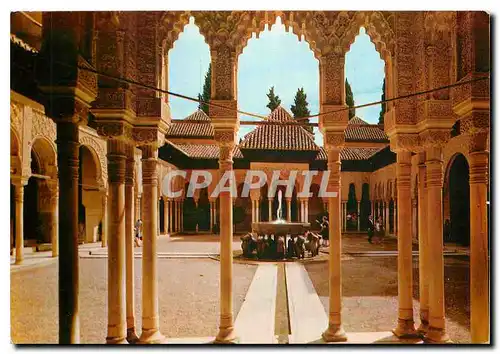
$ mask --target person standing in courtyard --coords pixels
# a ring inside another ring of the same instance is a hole
[[[324,242],[324,246],[327,247],[329,246],[329,223],[328,219],[326,215],[324,215],[320,224],[321,228],[320,233]]]

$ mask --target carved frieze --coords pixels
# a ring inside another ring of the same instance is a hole
[[[56,124],[50,119],[40,112],[33,110],[32,117],[32,140],[38,137],[42,137],[52,142],[56,140],[57,135],[56,130]]]
[[[127,140],[133,138],[132,130],[132,126],[125,122],[104,122],[96,121],[95,126],[96,130],[99,135],[109,139],[115,139],[119,138]]]
[[[11,100],[10,104],[10,108],[11,124],[14,128],[18,135],[19,136],[22,131],[22,126],[23,122],[22,115],[22,109],[21,105]]]
[[[409,152],[418,151],[421,149],[421,143],[420,138],[418,134],[408,133],[409,134],[402,133],[398,133],[390,136],[390,146],[391,150],[396,152],[401,151],[405,151]]]

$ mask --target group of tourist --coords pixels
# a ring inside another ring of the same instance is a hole
[[[374,222],[372,215],[369,215],[368,222],[368,242],[371,244],[376,243],[374,244],[378,244],[382,243],[384,236],[385,232],[382,219],[381,217],[376,218]]]

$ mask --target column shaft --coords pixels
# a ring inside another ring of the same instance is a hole
[[[171,200],[169,202],[169,222],[170,232],[173,233],[175,232],[174,224],[175,220],[174,217],[175,207],[174,202],[175,201]]]
[[[260,222],[260,200],[256,200],[256,221],[259,222]]]
[[[220,319],[219,332],[216,338],[216,342],[232,342],[237,338],[234,330],[233,309],[233,254],[232,250],[233,228],[233,199],[229,191],[222,191],[219,196],[220,204],[220,286]],[[226,173],[232,171],[233,165],[233,153],[234,145],[230,144],[221,144],[219,147],[220,151],[219,166],[219,175],[222,176]],[[234,181],[230,178],[229,183],[231,188]]]
[[[431,266],[429,257],[428,256],[428,235],[427,231],[428,225],[427,212],[428,208],[427,199],[426,173],[425,160],[425,153],[420,153],[420,160],[418,176],[418,198],[419,242],[419,284],[420,320],[421,324],[418,330],[421,334],[425,334],[428,330],[429,312],[429,299],[428,276],[428,270]]]
[[[107,157],[108,163],[108,176],[110,212],[109,216],[108,263],[108,326],[106,342],[110,344],[126,343],[127,330],[126,311],[126,261],[125,257],[126,249],[126,237],[125,182],[126,159],[125,152],[125,142],[117,140],[109,140]]]
[[[334,149],[330,148],[328,151],[328,169],[330,173],[328,185],[331,192],[337,192],[337,197],[328,197],[329,227],[329,236],[330,240],[329,253],[329,323],[328,328],[322,335],[323,339],[328,342],[346,341],[347,338],[343,329],[341,317],[342,302],[341,285],[342,287],[341,272],[341,252],[342,248],[341,235],[341,172],[340,149]]]
[[[168,201],[167,197],[163,197],[163,230],[165,233],[165,235],[168,235]]]
[[[59,242],[60,249],[59,262],[59,344],[78,344],[80,339],[79,320],[79,302],[78,298],[79,288],[78,249],[78,186],[79,164],[79,129],[77,124],[66,122],[58,122],[57,127],[57,148],[59,187],[62,192],[59,197],[59,235],[61,235]]]
[[[394,235],[397,236],[398,225],[397,218],[397,202],[398,201],[394,200]]]
[[[291,199],[287,198],[284,200],[286,200],[287,212],[287,221],[290,222],[291,222]]]
[[[427,219],[427,224],[428,256],[432,263],[432,271],[428,274],[429,285],[429,327],[425,337],[427,341],[436,342],[444,342],[449,340],[445,330],[444,278],[443,236],[443,218],[442,197],[443,175],[442,147],[428,147],[426,150],[426,171],[427,193],[427,210],[432,210],[433,216]]]
[[[360,215],[360,201],[358,201],[357,204],[357,229],[359,233],[360,230],[360,218],[361,220]]]
[[[14,185],[15,197],[14,195],[15,201],[16,229],[15,236],[16,249],[15,256],[15,264],[21,264],[24,259],[24,238],[23,231],[24,217],[23,213],[24,193],[24,184],[20,182]]]
[[[126,268],[126,313],[127,335],[127,341],[130,343],[135,343],[138,339],[135,327],[135,298],[134,251],[134,227],[135,223],[134,206],[134,183],[135,167],[134,154],[135,146],[129,143],[126,147],[126,158],[125,185],[125,236]]]
[[[395,335],[399,337],[412,336],[415,334],[413,315],[412,284],[412,246],[411,223],[407,221],[411,220],[411,195],[410,191],[411,181],[411,152],[407,151],[397,151],[397,192],[400,203],[400,212],[398,215],[398,221],[400,224],[400,236],[398,240],[398,304],[399,306],[397,327],[393,331]]]
[[[268,220],[269,222],[272,221],[272,199],[268,199]]]
[[[146,145],[142,147],[142,167],[143,189],[142,200],[143,198],[143,226],[144,230],[143,234],[142,297],[142,332],[140,338],[140,342],[145,343],[158,343],[163,341],[164,339],[159,330],[158,291],[157,284],[158,280],[157,267],[157,239],[158,205],[157,151],[157,147],[153,145]]]
[[[486,343],[490,341],[489,328],[489,262],[488,237],[488,207],[487,203],[488,181],[488,152],[484,151],[470,153],[470,228],[470,246],[470,282],[471,286],[470,290],[471,324],[471,335],[473,343]]]
[[[59,246],[58,237],[58,192],[56,187],[51,197],[51,226],[50,230],[52,251],[52,257],[57,257],[59,253],[58,250]]]
[[[103,211],[101,235],[101,247],[107,247],[108,226],[108,206],[107,199],[108,197],[105,192],[102,198],[102,205]]]

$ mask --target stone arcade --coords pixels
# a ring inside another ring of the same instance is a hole
[[[400,338],[422,332],[429,343],[447,342],[444,307],[443,222],[451,218],[452,230],[457,227],[470,231],[471,331],[473,343],[489,342],[489,250],[488,235],[490,104],[489,80],[474,80],[489,77],[489,16],[483,12],[340,12],[265,11],[191,12],[71,12],[13,13],[11,32],[11,176],[11,244],[17,263],[23,263],[23,246],[50,244],[54,257],[59,257],[59,343],[80,342],[78,243],[100,241],[108,248],[108,343],[159,343],[165,340],[159,329],[156,237],[185,231],[190,210],[201,209],[191,232],[210,229],[216,224],[220,230],[220,328],[215,342],[235,342],[233,311],[232,233],[249,230],[249,223],[273,219],[274,199],[266,197],[266,187],[247,198],[233,198],[225,191],[215,201],[209,198],[212,185],[189,200],[182,197],[170,199],[161,194],[161,180],[171,169],[206,169],[217,175],[234,169],[239,189],[246,169],[260,169],[270,175],[275,171],[306,170],[330,171],[329,187],[339,198],[317,198],[317,181],[313,179],[310,198],[286,198],[282,209],[287,221],[313,222],[320,213],[330,214],[329,295],[329,324],[322,337],[329,342],[346,340],[342,322],[341,236],[343,231],[364,229],[368,214],[382,216],[388,232],[398,236],[398,311],[394,313],[395,333]],[[308,42],[320,64],[320,128],[325,144],[319,148],[303,128],[286,123],[290,114],[280,107],[268,117],[280,124],[259,126],[238,144],[237,60],[250,37],[276,22],[276,16],[298,36]],[[181,122],[170,119],[168,96],[155,90],[116,81],[93,70],[140,82],[153,88],[168,89],[168,53],[191,15],[211,49],[212,77],[210,118],[198,111]],[[358,118],[348,121],[344,91],[344,56],[363,25],[385,63],[387,99],[460,82],[466,84],[386,103],[385,126],[372,126]],[[142,294],[142,330],[134,326],[133,225],[139,216],[143,219]],[[414,315],[412,307],[412,241],[419,242],[420,310]],[[457,209],[456,191],[468,189],[466,213]],[[235,218],[233,206],[250,211],[251,218]],[[27,213],[38,216],[39,226],[36,230],[25,221]],[[282,149],[283,159],[260,153]],[[347,220],[347,213],[360,215],[355,224]],[[184,182],[174,181],[173,189],[184,190]],[[416,330],[413,316],[420,316],[422,326]],[[296,180],[297,192],[305,181]]]

